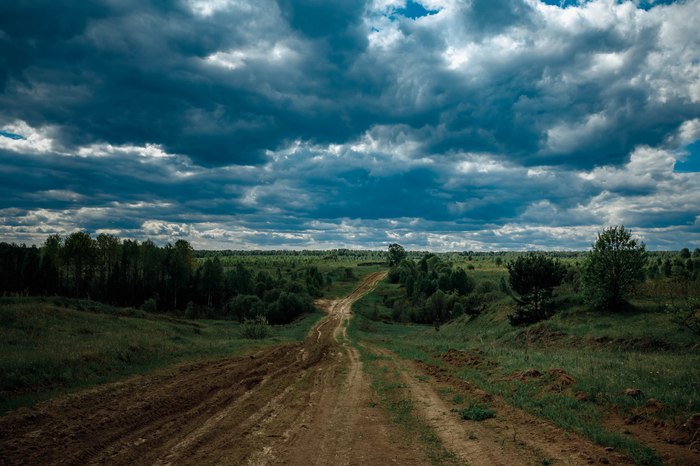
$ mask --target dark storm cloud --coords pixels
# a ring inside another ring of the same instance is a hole
[[[0,233],[6,239],[41,241],[47,232],[68,232],[81,228],[161,241],[187,237],[200,247],[331,247],[346,246],[383,247],[394,240],[415,248],[469,249],[587,247],[601,225],[624,223],[661,242],[700,240],[700,187],[695,167],[700,127],[700,43],[696,30],[699,2],[557,2],[515,1],[285,0],[273,1],[194,0],[174,2],[106,0],[98,2],[5,2],[0,5]]]
[[[684,121],[700,116],[698,105],[681,96],[653,99],[655,82],[633,82],[644,75],[651,53],[659,49],[660,25],[626,14],[637,26],[629,28],[610,22],[598,25],[582,19],[582,26],[567,30],[535,8],[532,2],[479,0],[438,9],[422,8],[437,13],[399,22],[400,42],[383,50],[369,45],[371,34],[385,31],[380,19],[389,20],[400,8],[384,12],[357,0],[277,2],[225,3],[204,15],[187,2],[7,2],[0,7],[3,66],[1,103],[4,121],[21,120],[34,126],[57,125],[61,143],[68,148],[95,142],[118,144],[160,143],[169,152],[185,154],[204,165],[261,163],[263,151],[278,148],[295,139],[334,143],[346,143],[377,124],[403,124],[430,135],[428,149],[434,152],[458,150],[503,152],[528,164],[549,163],[579,166],[623,162],[635,144],[659,144]],[[589,73],[598,54],[625,54],[624,62],[612,73]],[[576,131],[594,114],[606,118],[593,141],[576,138]],[[444,63],[448,52],[476,55],[451,68]]]

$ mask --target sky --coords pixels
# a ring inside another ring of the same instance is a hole
[[[35,0],[0,2],[0,241],[40,245],[49,234],[82,231],[163,243],[184,239],[199,249],[384,249],[394,241],[409,249],[452,251],[588,249],[602,228],[623,224],[652,251],[700,248],[700,1],[528,0],[103,0],[99,1]]]

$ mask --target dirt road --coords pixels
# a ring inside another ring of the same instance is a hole
[[[419,447],[410,444],[397,427],[392,425],[381,407],[372,402],[370,384],[363,372],[358,353],[348,342],[345,331],[352,303],[372,289],[385,274],[376,273],[367,277],[350,296],[327,304],[328,314],[310,333],[304,343],[279,346],[246,358],[233,358],[186,365],[158,375],[143,376],[89,390],[40,405],[34,409],[15,412],[0,419],[0,463],[5,464],[220,464],[420,464],[424,462]]]
[[[303,343],[278,346],[247,357],[231,358],[185,365],[154,375],[136,377],[41,404],[35,408],[16,411],[0,419],[0,464],[232,464],[349,465],[428,464],[425,445],[390,421],[388,413],[375,398],[357,350],[350,343],[346,331],[352,303],[371,290],[385,273],[370,274],[352,294],[341,300],[321,302],[328,313],[311,331]],[[542,464],[543,459],[563,464],[582,464],[607,461],[617,464],[626,462],[623,458],[589,442],[555,428],[497,401],[498,418],[481,423],[461,421],[438,394],[446,382],[411,362],[399,360],[385,350],[369,348],[385,356],[387,370],[395,376],[426,426],[432,429],[457,464]]]

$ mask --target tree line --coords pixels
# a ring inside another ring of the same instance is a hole
[[[509,294],[515,303],[514,312],[508,316],[511,325],[526,325],[550,318],[555,312],[554,292],[565,282],[594,309],[614,312],[628,307],[628,301],[645,279],[668,279],[690,283],[700,280],[700,249],[695,249],[692,254],[688,248],[684,248],[674,257],[650,257],[644,243],[632,237],[631,232],[622,225],[603,229],[598,235],[589,252],[568,254],[533,252],[519,255],[505,264],[509,275],[500,279],[498,285],[486,279],[478,283],[460,267],[454,268],[451,263],[429,252],[416,262],[399,244],[391,244],[387,252],[387,260],[391,267],[388,275],[390,282],[402,284],[403,296],[385,297],[385,305],[393,309],[393,320],[421,323],[433,323],[437,326],[462,314],[477,315],[484,309],[487,303],[496,301]],[[581,262],[565,264],[559,261],[561,257],[582,258]],[[495,265],[503,264],[501,256],[495,256]]]
[[[93,300],[120,306],[140,307],[149,312],[175,311],[183,313],[188,317],[232,318],[241,320],[263,316],[272,324],[288,323],[302,313],[313,311],[313,298],[321,295],[322,291],[333,279],[333,274],[324,275],[314,266],[303,267],[286,274],[258,270],[238,264],[225,269],[218,256],[197,260],[195,251],[187,241],[182,240],[160,247],[148,240],[141,242],[100,233],[95,239],[85,232],[75,232],[63,238],[58,235],[50,235],[40,247],[4,243],[0,243],[0,295],[54,295]],[[346,279],[347,271],[343,270],[334,273]]]

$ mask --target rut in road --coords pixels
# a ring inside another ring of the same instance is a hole
[[[160,374],[136,377],[44,403],[33,409],[20,410],[0,418],[0,463],[15,464],[256,464],[421,464],[425,462],[419,448],[408,443],[380,407],[371,407],[371,391],[356,350],[347,344],[345,330],[352,303],[371,290],[386,274],[376,273],[368,276],[350,296],[330,304],[328,314],[312,329],[304,343],[277,346],[248,357],[230,358],[181,366]]]

